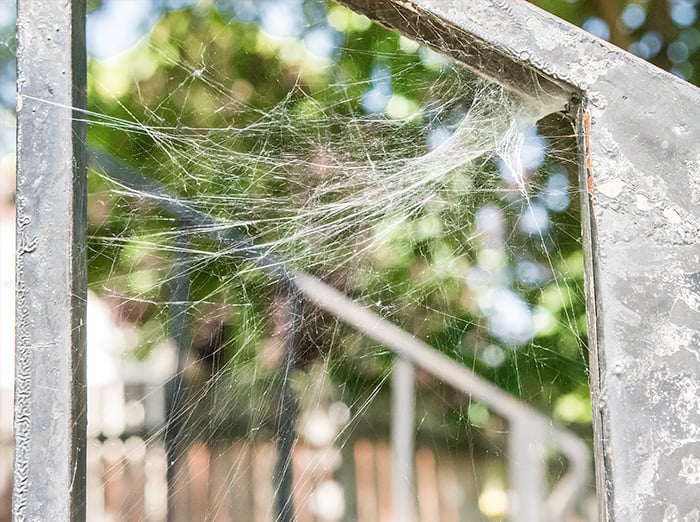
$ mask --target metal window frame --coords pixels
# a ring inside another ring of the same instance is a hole
[[[697,515],[698,479],[700,464],[700,337],[698,322],[700,166],[700,90],[520,0],[385,0],[344,0],[345,4],[405,34],[419,39],[480,73],[530,98],[542,114],[565,110],[574,116],[579,137],[591,367],[591,389],[594,411],[596,471],[601,520],[627,521],[673,519]],[[84,1],[18,0],[17,334],[15,479],[13,505],[15,519],[84,520],[85,514],[85,215],[85,128],[76,112],[85,107]]]
[[[459,61],[467,67],[531,98],[544,114],[559,111],[573,113],[579,138],[587,305],[595,440],[596,479],[601,520],[634,521],[672,520],[698,516],[700,453],[700,278],[700,216],[700,91],[695,87],[523,1],[509,0],[342,0],[346,5]]]

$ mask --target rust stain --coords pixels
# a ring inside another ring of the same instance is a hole
[[[587,174],[587,189],[590,197],[593,198],[593,193],[594,181],[593,176],[591,155],[590,138],[591,119],[588,109],[584,109],[583,116],[584,135],[585,159],[585,166]]]
[[[591,138],[591,117],[588,108],[584,108],[583,113],[584,152],[584,160],[587,178],[587,187],[591,225],[592,229],[591,231],[592,237],[596,235],[598,228],[597,216],[594,211],[594,181],[592,165]]]

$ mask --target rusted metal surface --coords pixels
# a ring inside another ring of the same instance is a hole
[[[540,114],[565,110],[576,118],[581,150],[581,184],[583,196],[592,398],[596,438],[597,478],[601,519],[623,521],[691,520],[700,516],[700,270],[700,90],[524,2],[513,0],[387,0],[344,0],[347,5],[464,63],[468,67],[530,98]]]
[[[85,356],[86,255],[86,182],[85,127],[76,111],[85,106],[85,53],[84,32],[85,6],[83,1],[59,2],[52,0],[18,0],[18,64],[17,130],[18,158],[17,171],[16,368],[15,395],[15,445],[13,511],[15,520],[85,520],[85,439],[86,435]]]

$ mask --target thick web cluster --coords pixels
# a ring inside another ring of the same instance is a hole
[[[314,2],[235,2],[165,8],[150,32],[130,51],[90,65],[88,126],[90,147],[96,154],[90,173],[91,360],[91,434],[108,439],[101,451],[107,483],[124,471],[120,454],[164,471],[171,461],[170,492],[182,491],[191,509],[197,502],[198,473],[208,473],[209,510],[220,514],[234,504],[274,518],[275,454],[286,418],[294,426],[295,454],[293,492],[298,519],[307,511],[322,520],[362,520],[364,489],[362,465],[375,466],[376,489],[381,490],[390,427],[389,386],[393,353],[291,291],[284,274],[309,273],[512,394],[588,437],[585,330],[576,163],[571,125],[563,115],[538,115],[529,102],[480,78],[423,45],[394,34],[337,5]],[[436,469],[444,488],[443,462],[455,477],[452,484],[474,496],[472,516],[498,520],[506,509],[505,458],[507,424],[474,398],[457,392],[426,372],[416,373],[417,471]],[[239,493],[267,481],[272,489],[246,508]],[[126,392],[124,414],[102,412],[120,385]],[[104,27],[112,1],[90,15]],[[146,475],[147,490],[162,491],[165,481]],[[155,500],[144,501],[154,520],[165,509]],[[550,471],[556,478],[566,466],[553,459]],[[233,501],[218,489],[226,484],[237,492]],[[88,34],[94,50],[104,44],[96,34]],[[147,448],[166,446],[156,457]],[[294,398],[285,407],[284,389]]]

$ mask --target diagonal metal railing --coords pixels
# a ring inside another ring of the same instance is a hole
[[[210,217],[170,194],[164,188],[104,152],[94,152],[89,159],[93,167],[105,173],[107,177],[130,192],[155,201],[183,225],[196,227],[233,255],[239,255],[254,263],[267,272],[275,282],[285,287],[292,313],[285,343],[282,387],[277,424],[278,459],[273,477],[277,520],[284,522],[293,521],[291,453],[295,437],[296,402],[289,384],[290,371],[294,368],[300,313],[294,313],[302,299],[335,316],[359,332],[389,348],[398,356],[393,366],[392,383],[393,508],[395,520],[408,521],[412,518],[412,507],[415,400],[414,365],[463,393],[482,402],[511,424],[508,439],[510,496],[509,503],[509,520],[521,522],[560,521],[570,515],[589,481],[590,454],[586,445],[572,432],[555,426],[550,419],[432,347],[314,276],[302,271],[290,270],[284,261],[257,247],[249,236],[230,227],[222,226]],[[549,495],[544,491],[547,480],[545,450],[548,443],[557,448],[569,461],[567,473],[560,479]]]

